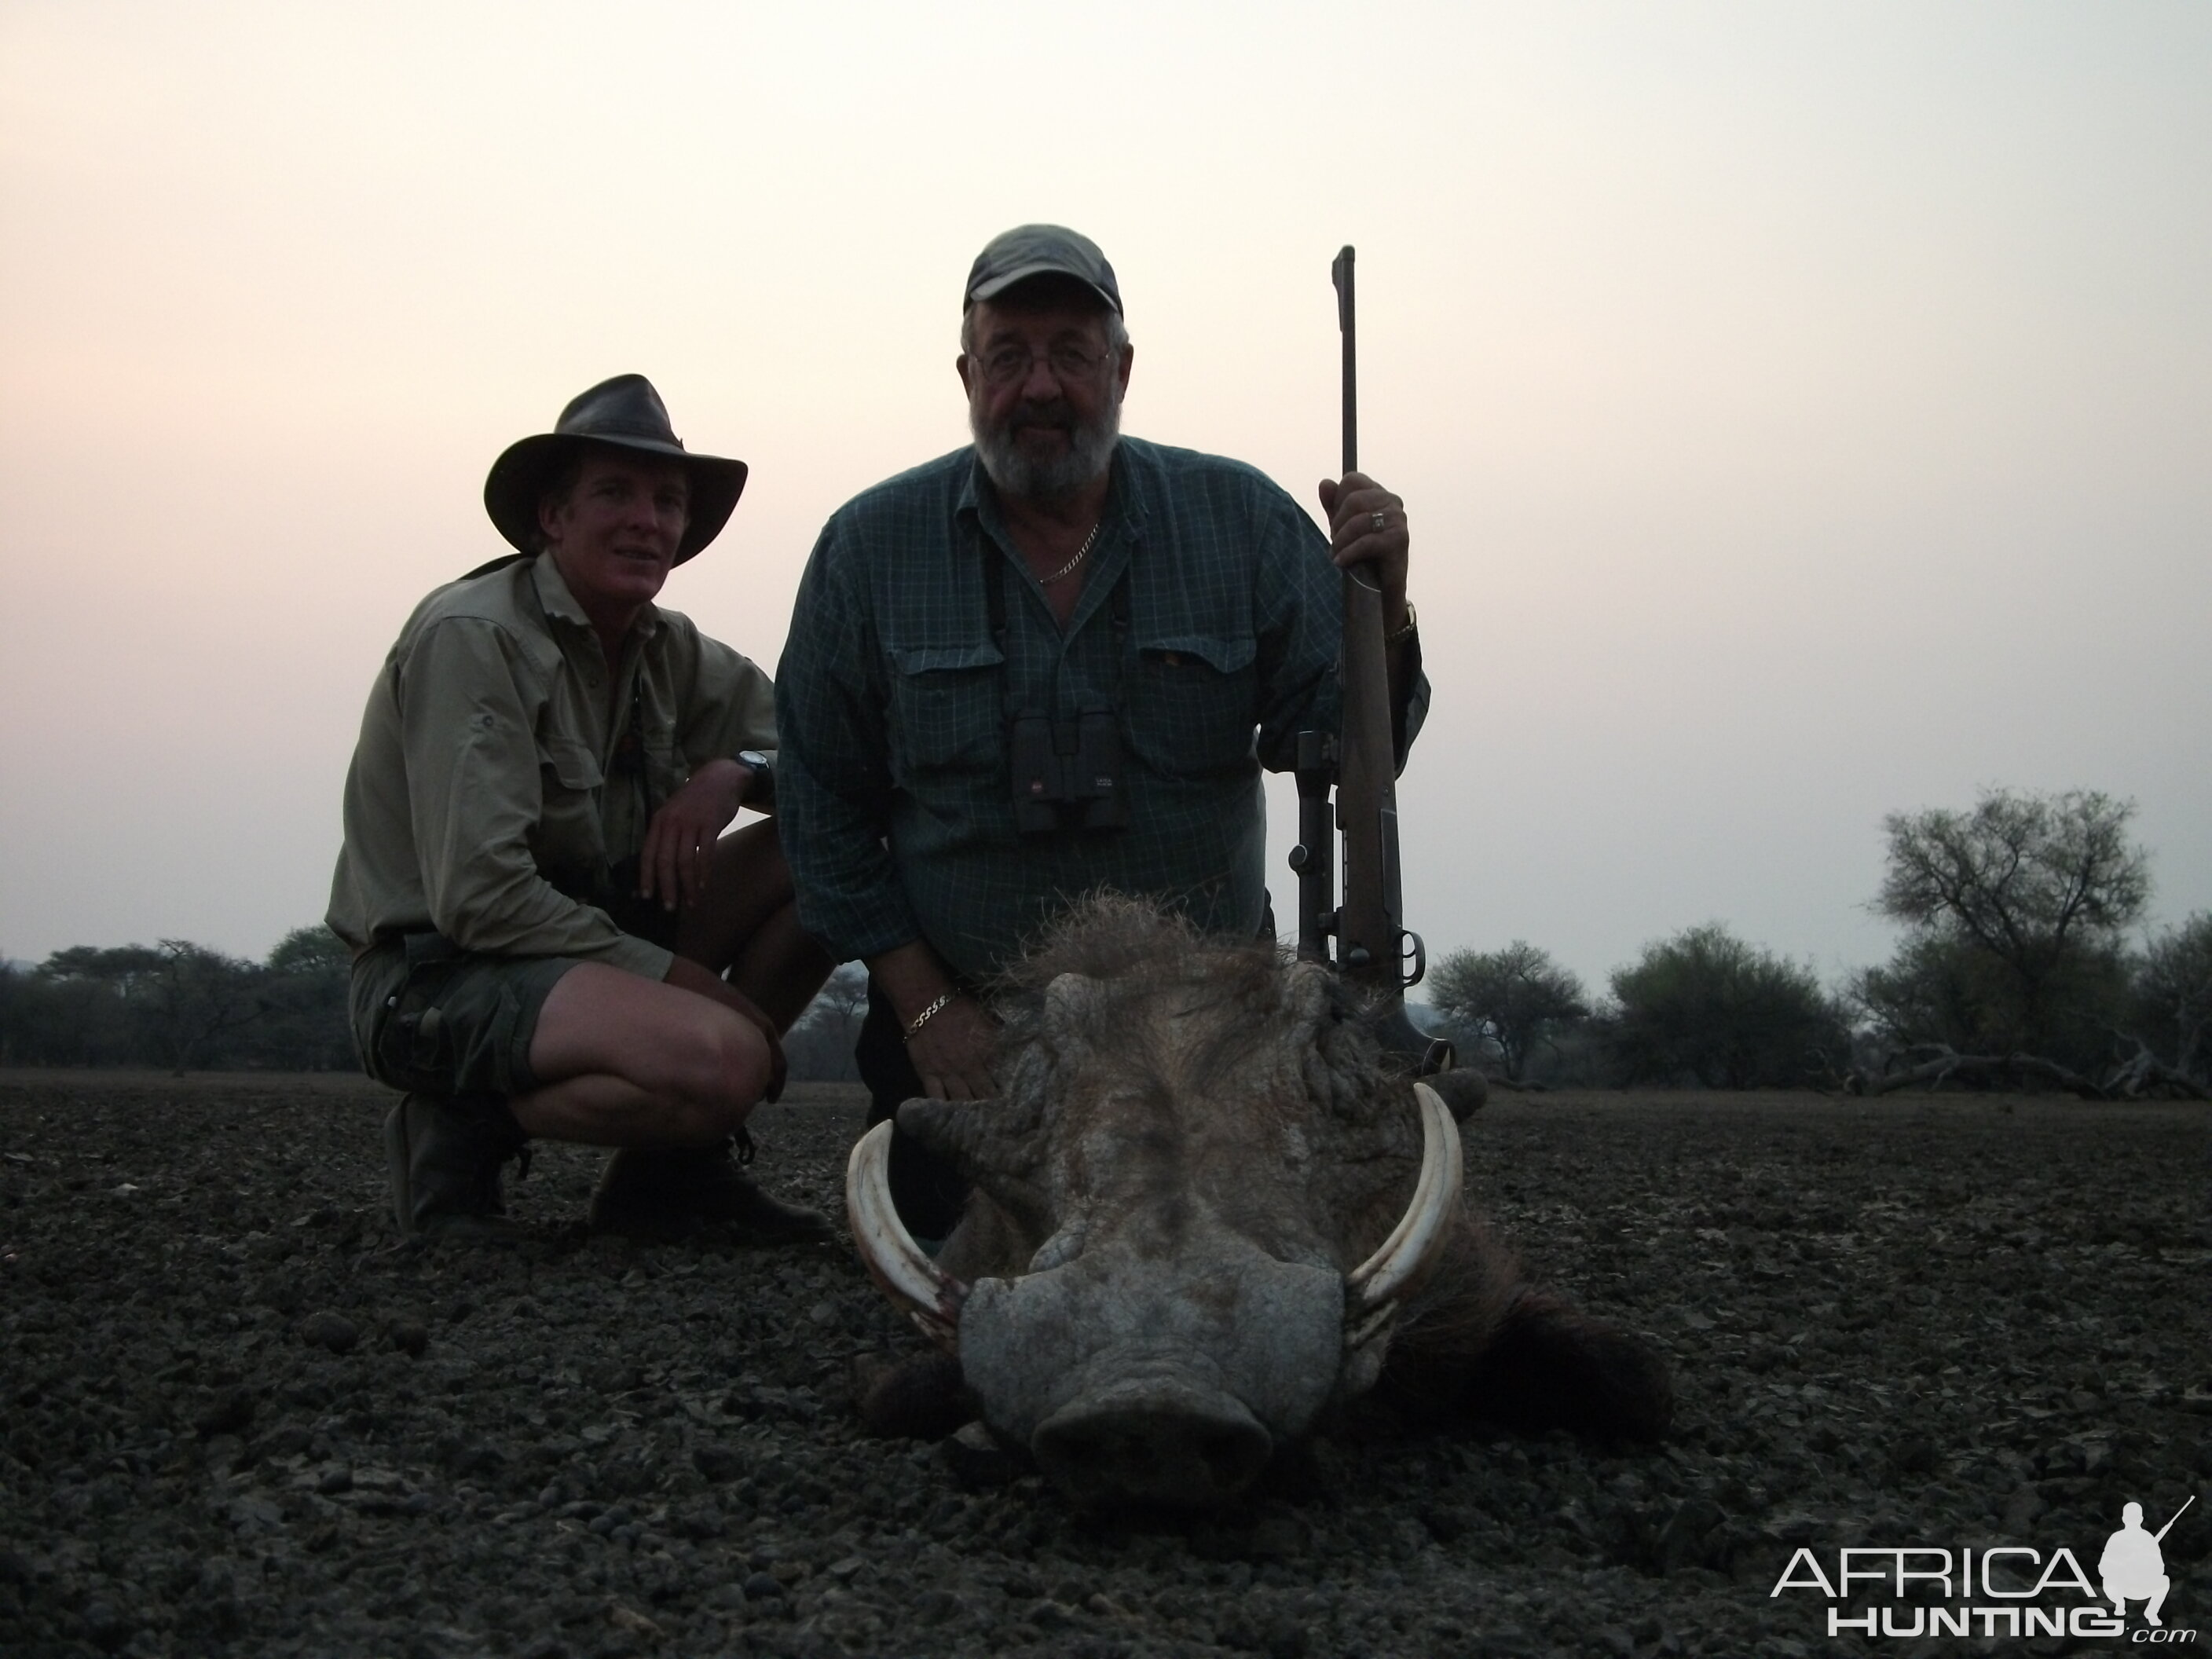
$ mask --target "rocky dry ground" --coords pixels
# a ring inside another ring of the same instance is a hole
[[[1680,1430],[1663,1450],[1634,1455],[1480,1430],[1413,1440],[1346,1429],[1322,1440],[1237,1513],[1196,1522],[1085,1517],[990,1457],[861,1438],[848,1401],[854,1357],[903,1341],[848,1252],[629,1247],[580,1232],[593,1158],[549,1147],[515,1200],[538,1238],[515,1253],[396,1249],[381,1204],[379,1091],[353,1081],[0,1075],[0,1653],[368,1656],[737,1654],[1802,1655],[1834,1651],[1817,1591],[1769,1595],[1798,1546],[1885,1545],[2068,1547],[2090,1564],[2130,1498],[2160,1519],[2202,1493],[2167,1539],[2172,1626],[2212,1626],[2204,1109],[2032,1100],[1582,1096],[1508,1097],[1469,1125],[1470,1182],[1545,1273],[1665,1346],[1679,1370]],[[860,1112],[849,1091],[805,1089],[759,1118],[763,1173],[829,1206]],[[1877,1643],[1899,1655],[2017,1644],[1979,1641]],[[2031,1651],[2118,1650],[2110,1641],[2044,1638]]]

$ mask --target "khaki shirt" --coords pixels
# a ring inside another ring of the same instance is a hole
[[[595,959],[659,981],[672,953],[619,929],[606,911],[574,896],[607,892],[609,868],[640,853],[651,813],[705,761],[775,746],[773,685],[763,671],[677,613],[647,606],[613,667],[551,557],[539,555],[438,588],[416,608],[388,656],[368,700],[343,795],[343,836],[326,923],[356,951],[392,935],[436,929],[468,951],[497,955]]]

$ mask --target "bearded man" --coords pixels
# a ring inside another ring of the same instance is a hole
[[[591,1205],[595,1226],[665,1237],[710,1223],[757,1244],[827,1238],[825,1219],[763,1193],[732,1161],[748,1112],[781,1087],[780,1033],[811,1001],[832,964],[800,929],[772,820],[722,835],[744,805],[771,805],[774,690],[758,667],[654,601],[670,572],[715,539],[744,487],[744,462],[685,452],[649,381],[627,374],[591,388],[568,404],[553,430],[514,443],[494,464],[483,492],[489,518],[515,550],[432,592],[410,617],[373,688],[344,792],[343,832],[327,923],[354,951],[350,1006],[355,1041],[369,1073],[407,1093],[386,1123],[393,1210],[401,1233],[489,1239],[509,1235],[499,1172],[532,1135],[617,1147]]]
[[[995,1024],[975,994],[1060,906],[1101,887],[1160,897],[1208,930],[1250,939],[1268,927],[1261,769],[1290,769],[1298,730],[1337,728],[1342,566],[1371,562],[1382,592],[1400,762],[1428,697],[1406,584],[1408,535],[1401,500],[1358,472],[1319,487],[1330,536],[1255,469],[1220,458],[1121,437],[1118,417],[1133,362],[1115,273],[1094,242],[1060,226],[1029,224],[993,240],[968,276],[957,368],[975,444],[894,478],[848,502],[823,529],[802,581],[778,678],[781,800],[802,922],[836,955],[868,963],[872,1000],[857,1053],[878,1122],[910,1097],[987,1097]],[[902,1136],[892,1150],[892,1189],[912,1231],[941,1238],[957,1217],[957,1183]]]

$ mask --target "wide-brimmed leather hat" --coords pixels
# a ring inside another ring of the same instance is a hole
[[[528,554],[540,546],[539,506],[580,447],[602,444],[680,461],[687,472],[690,498],[687,526],[673,561],[680,565],[709,544],[722,530],[740,495],[749,471],[744,461],[689,453],[672,430],[664,402],[642,374],[629,374],[606,380],[579,395],[562,410],[552,432],[525,438],[508,447],[494,464],[484,485],[484,504],[492,521],[507,542]]]

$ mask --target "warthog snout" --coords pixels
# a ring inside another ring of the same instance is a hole
[[[1243,1404],[1228,1394],[1171,1382],[1149,1381],[1127,1383],[1070,1403],[1037,1427],[1031,1449],[1046,1476],[1078,1503],[1132,1502],[1188,1507],[1214,1506],[1237,1496],[1256,1478],[1273,1454],[1271,1436]]]

